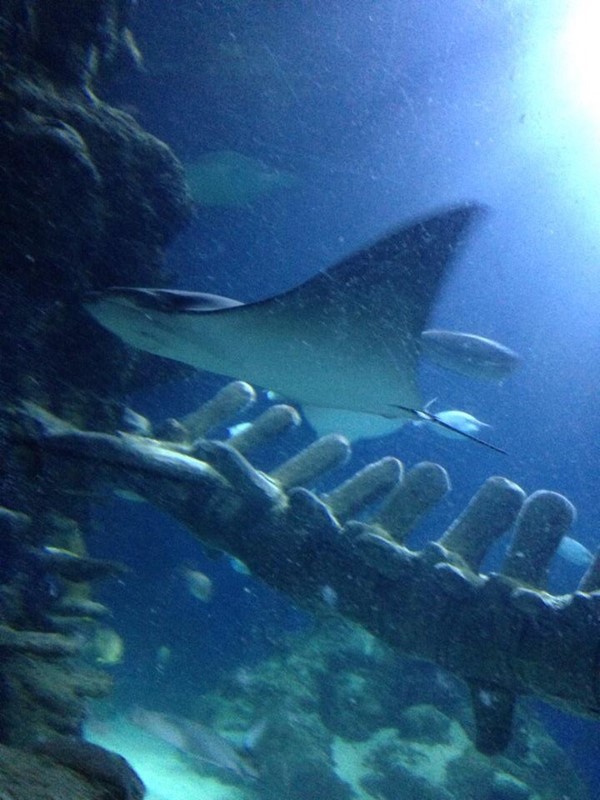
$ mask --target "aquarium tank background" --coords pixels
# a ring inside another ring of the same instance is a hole
[[[599,12],[591,0],[397,0],[336,2],[152,0],[4,0],[0,3],[1,111],[0,430],[0,794],[13,798],[208,798],[216,800],[577,800],[598,795],[600,598],[598,520],[600,285],[600,103],[597,93]],[[399,395],[387,412],[350,421],[344,413],[378,403],[398,375]],[[433,357],[422,330],[459,332],[444,356]],[[212,310],[180,292],[209,293],[251,305]],[[308,402],[314,395],[337,398],[325,420]],[[94,305],[110,301],[115,314],[140,314],[107,320]],[[190,366],[207,340],[211,356]],[[132,343],[132,329],[150,324]]]

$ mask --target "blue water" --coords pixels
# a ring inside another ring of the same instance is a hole
[[[490,211],[453,270],[431,325],[474,332],[499,340],[522,355],[523,367],[502,385],[481,384],[429,368],[422,375],[425,397],[439,397],[443,407],[463,409],[492,424],[491,439],[509,452],[506,456],[413,429],[356,446],[353,467],[391,453],[409,464],[426,459],[444,464],[453,479],[453,493],[432,519],[430,535],[438,535],[489,474],[504,474],[530,492],[543,487],[567,494],[579,511],[573,535],[593,551],[599,544],[597,466],[599,460],[600,314],[600,116],[565,38],[577,35],[576,14],[594,11],[591,3],[548,0],[408,0],[316,0],[310,3],[143,1],[136,12],[133,29],[146,59],[142,74],[115,82],[108,99],[134,110],[143,126],[168,143],[186,165],[210,151],[234,150],[295,175],[296,183],[238,208],[198,208],[192,225],[169,250],[167,264],[176,286],[248,299],[266,296],[294,285],[410,217],[466,199],[488,204]],[[266,655],[283,633],[305,625],[304,617],[271,591],[204,554],[188,534],[146,507],[122,503],[98,510],[98,532],[91,546],[136,564],[135,577],[110,591],[130,655],[121,669],[123,679],[138,679],[141,692],[170,693],[176,707],[190,686],[209,689],[215,674]],[[132,406],[156,420],[188,412],[222,383],[201,375],[130,398]],[[582,773],[597,781],[598,728],[554,711],[544,711],[552,734],[568,748]],[[218,591],[208,608],[187,595],[176,577],[177,566],[188,559],[212,577]],[[176,655],[194,649],[193,665],[181,658],[179,683],[165,687],[155,667],[156,649],[167,643]],[[566,590],[574,587],[579,573],[567,564],[554,580]],[[290,441],[296,448],[311,437],[302,430]]]

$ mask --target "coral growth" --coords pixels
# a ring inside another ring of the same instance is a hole
[[[253,668],[246,668],[243,681],[234,672],[217,691],[203,696],[194,711],[216,728],[234,735],[259,719],[266,723],[254,756],[261,776],[260,797],[277,798],[331,797],[394,800],[548,800],[559,794],[570,800],[585,800],[587,793],[567,759],[530,714],[519,714],[517,738],[506,753],[489,758],[477,752],[473,745],[468,693],[430,665],[401,659],[360,629],[329,617],[303,636],[290,639],[280,652]],[[363,688],[359,703],[347,690],[353,679]],[[365,726],[363,708],[373,707],[369,730]]]

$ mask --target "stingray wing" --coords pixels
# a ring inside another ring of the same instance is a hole
[[[466,204],[437,214],[394,232],[293,289],[263,301],[246,304],[218,296],[166,290],[114,289],[92,296],[87,307],[99,321],[129,343],[147,351],[274,390],[297,402],[391,416],[400,416],[399,405],[419,409],[421,401],[417,385],[417,364],[421,346],[420,335],[427,323],[448,268],[482,208]]]
[[[408,227],[404,226],[346,258],[298,286],[270,298],[250,303],[243,303],[223,296],[178,290],[116,288],[121,293],[143,294],[155,309],[167,312],[204,313],[242,307],[258,310],[267,306],[304,307],[315,305],[332,304],[352,314],[372,314],[375,308],[391,320],[401,319],[410,325],[415,339],[425,328],[451,261],[465,241],[470,227],[483,214],[483,207],[476,204],[465,204],[420,220]]]
[[[300,306],[330,304],[351,314],[384,316],[389,322],[401,321],[405,332],[416,340],[427,324],[450,264],[466,240],[470,228],[483,214],[483,207],[475,204],[465,204],[422,219],[409,226],[404,226],[347,258],[297,287],[275,297],[252,305],[263,305],[267,303],[295,303]]]
[[[256,348],[261,350],[261,333],[266,325],[274,335],[271,339],[269,365],[279,372],[287,368],[285,385],[274,376],[259,376],[253,381],[270,387],[293,399],[318,406],[344,408],[397,417],[397,403],[420,408],[421,400],[417,384],[417,367],[421,349],[420,334],[427,325],[452,261],[465,241],[470,228],[483,211],[477,205],[464,205],[440,213],[393,232],[298,286],[272,298],[247,305],[232,312]]]

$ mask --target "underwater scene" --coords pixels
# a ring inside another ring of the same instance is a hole
[[[588,0],[0,0],[0,800],[596,800],[600,795],[600,423],[600,100],[598,96],[600,7]]]

